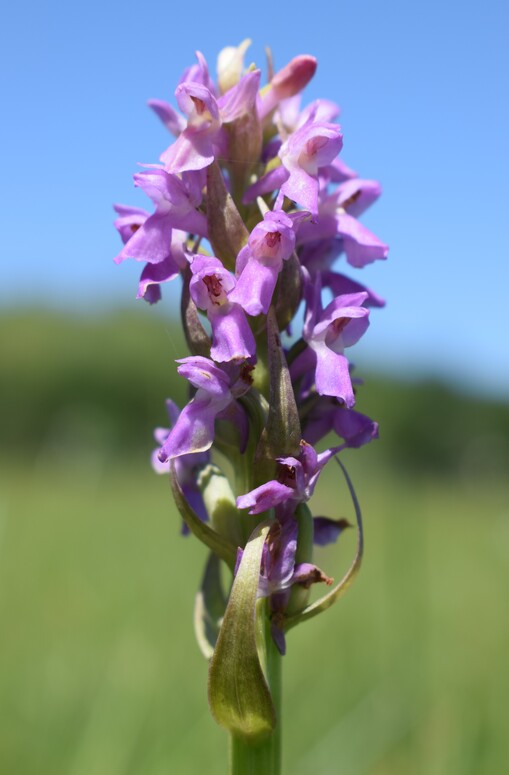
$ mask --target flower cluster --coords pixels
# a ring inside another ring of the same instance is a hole
[[[316,71],[316,59],[299,55],[274,75],[269,59],[267,84],[261,85],[261,70],[243,65],[247,42],[221,51],[215,82],[203,56],[197,52],[197,63],[185,71],[174,93],[179,110],[158,99],[148,103],[174,138],[157,163],[134,175],[134,181],[154,203],[153,212],[118,204],[116,226],[124,244],[115,262],[133,259],[143,263],[137,296],[153,303],[160,299],[162,286],[179,276],[182,281],[182,321],[191,356],[179,360],[178,373],[189,382],[190,401],[181,411],[169,400],[170,429],[157,429],[154,468],[170,473],[181,514],[191,530],[229,564],[236,578],[253,532],[266,521],[269,526],[260,558],[257,598],[264,599],[274,641],[284,653],[286,621],[305,610],[310,584],[333,581],[312,563],[313,543],[323,545],[337,539],[347,521],[311,515],[306,505],[327,462],[347,447],[358,447],[377,437],[377,423],[355,410],[356,392],[347,351],[368,329],[371,308],[384,306],[381,297],[342,271],[346,264],[356,270],[387,256],[387,246],[357,219],[382,192],[377,182],[361,178],[339,158],[343,143],[338,106],[325,99],[302,106],[301,93]],[[339,438],[319,453],[315,447],[333,432]],[[217,471],[230,470],[230,483]]]

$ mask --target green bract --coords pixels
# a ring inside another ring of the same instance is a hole
[[[251,739],[257,739],[270,733],[276,725],[276,716],[269,689],[261,665],[257,645],[257,627],[256,604],[263,547],[270,527],[269,523],[262,523],[253,533],[246,546],[235,578],[219,635],[209,669],[209,700],[213,716],[219,724],[237,735]]]

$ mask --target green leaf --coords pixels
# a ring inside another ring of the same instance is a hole
[[[278,280],[277,294],[277,298],[275,306],[279,330],[285,330],[293,318],[299,305],[301,297],[301,268],[300,261],[294,251],[290,258],[283,262],[283,267]]]
[[[220,571],[220,560],[212,551],[208,557],[200,588],[195,598],[194,621],[195,632],[198,644],[202,652],[208,660],[212,657],[227,603],[221,582]]]
[[[207,214],[208,236],[215,256],[221,259],[226,268],[234,270],[237,255],[240,250],[247,242],[249,233],[227,188],[220,168],[217,162],[213,162],[207,169]]]
[[[256,109],[245,113],[224,126],[228,137],[228,159],[227,163],[233,196],[240,201],[247,185],[249,175],[258,164],[262,148],[262,127]]]
[[[258,481],[262,483],[274,477],[275,461],[277,457],[286,456],[298,456],[300,450],[301,432],[299,416],[289,370],[281,342],[274,308],[271,305],[267,317],[267,343],[269,367],[269,406],[267,422],[261,437],[255,456],[255,465]]]
[[[354,581],[360,569],[363,555],[364,543],[362,520],[361,512],[357,497],[351,481],[346,469],[338,457],[334,458],[342,470],[344,476],[351,496],[355,511],[358,534],[357,548],[355,557],[350,567],[340,582],[325,595],[315,602],[305,608],[300,612],[286,618],[283,623],[284,629],[287,631],[297,624],[310,618],[320,613],[328,608],[344,594]]]
[[[175,502],[182,517],[193,534],[207,546],[210,550],[216,554],[222,559],[233,569],[236,561],[236,546],[213,530],[205,523],[201,521],[188,502],[178,482],[176,475],[174,462],[172,461],[170,465],[170,481]]]
[[[261,666],[256,643],[256,601],[263,548],[270,524],[266,522],[260,524],[252,534],[245,548],[232,588],[229,600],[209,670],[209,700],[213,716],[218,723],[236,735],[252,740],[260,738],[270,733],[276,726],[275,712],[270,692]]]
[[[302,437],[298,412],[291,379],[284,352],[282,346],[274,308],[270,307],[267,318],[267,330],[270,384],[269,410],[267,424],[267,433],[269,444],[275,456],[298,454]]]

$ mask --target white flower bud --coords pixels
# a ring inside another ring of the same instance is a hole
[[[237,84],[241,77],[244,66],[244,56],[251,43],[251,39],[245,39],[238,47],[230,46],[222,49],[218,56],[217,65],[218,82],[221,93],[224,93]]]

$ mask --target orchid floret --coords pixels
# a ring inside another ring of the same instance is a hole
[[[243,309],[232,297],[235,286],[235,277],[225,269],[220,261],[216,257],[196,256],[192,259],[191,268],[193,276],[190,282],[190,293],[197,307],[205,311],[211,324],[213,337],[210,356],[217,362],[248,359],[256,355],[256,343]]]

